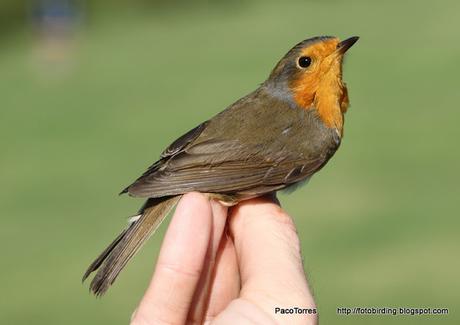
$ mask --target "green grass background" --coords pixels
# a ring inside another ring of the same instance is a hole
[[[315,35],[362,36],[346,59],[344,77],[349,86],[351,102],[342,147],[328,165],[306,186],[289,195],[281,194],[282,205],[295,218],[302,244],[305,265],[315,294],[322,324],[460,324],[459,200],[459,140],[460,2],[456,1],[249,1],[160,4],[144,7],[119,7],[90,6],[76,38],[72,65],[66,73],[53,73],[57,66],[36,65],[36,40],[27,24],[0,39],[0,245],[1,249],[0,286],[0,324],[126,324],[150,278],[167,222],[130,264],[104,299],[95,299],[79,281],[85,268],[125,224],[127,216],[135,212],[142,201],[116,194],[139,175],[172,140],[250,91],[263,81],[277,60],[296,42]],[[343,306],[408,307],[449,307],[448,316],[337,316],[336,309]]]

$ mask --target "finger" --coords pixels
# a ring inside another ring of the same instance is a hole
[[[235,299],[239,296],[240,288],[240,282],[239,273],[235,249],[231,238],[224,229],[224,232],[216,258],[216,262],[210,292],[209,304],[206,313],[204,320],[204,323],[209,323],[218,315]]]
[[[230,227],[236,249],[242,284],[241,297],[254,303],[263,308],[265,312],[284,323],[288,321],[285,315],[274,315],[274,307],[287,308],[295,307],[314,308],[315,304],[304,273],[300,251],[300,244],[293,220],[276,204],[271,199],[264,197],[243,202],[234,208],[230,220]]]
[[[132,324],[183,324],[186,320],[190,305],[201,274],[211,234],[212,213],[209,201],[205,196],[197,193],[190,193],[183,196],[179,203],[165,236],[152,280],[132,320]]]
[[[225,226],[227,217],[227,209],[229,209],[216,201],[211,200],[212,219],[211,238],[210,238],[202,273],[192,302],[192,307],[189,312],[188,321],[191,323],[201,324],[205,316],[209,301],[210,293],[214,276],[213,276],[216,257],[219,246]]]

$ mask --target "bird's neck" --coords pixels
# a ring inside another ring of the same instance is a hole
[[[330,128],[336,128],[341,135],[343,134],[344,114],[348,107],[348,96],[346,86],[339,80],[334,80],[328,81],[326,80],[320,84],[315,94],[312,107],[317,110],[319,116],[326,126]]]

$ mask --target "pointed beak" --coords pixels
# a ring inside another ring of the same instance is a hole
[[[337,53],[342,55],[351,47],[358,41],[359,37],[358,36],[354,36],[344,40],[337,45],[336,53],[337,51]]]

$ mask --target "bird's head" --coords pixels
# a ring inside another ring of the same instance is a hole
[[[322,36],[308,39],[301,42],[295,46],[280,60],[271,73],[266,83],[281,93],[288,93],[298,106],[304,108],[308,108],[317,105],[317,100],[322,100],[335,101],[340,105],[342,112],[346,110],[348,103],[346,87],[342,81],[342,63],[345,52],[358,40],[358,37],[352,37],[342,41],[335,37],[329,36]]]

